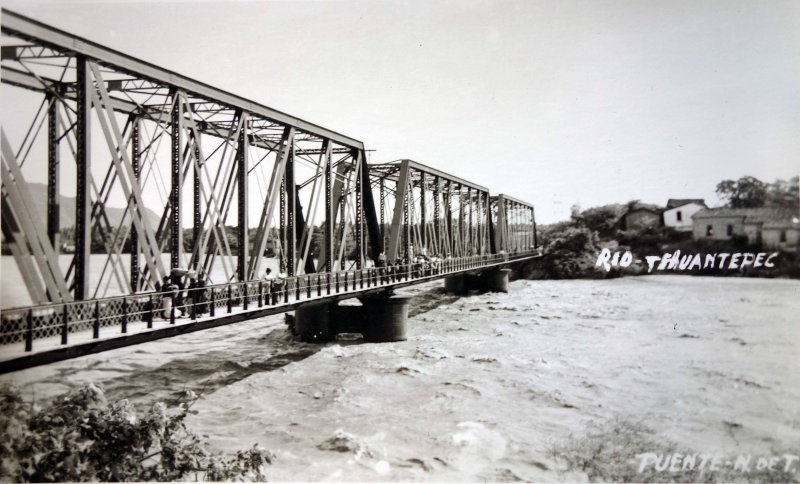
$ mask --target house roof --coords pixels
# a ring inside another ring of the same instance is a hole
[[[705,206],[704,199],[675,199],[669,198],[667,204],[666,209],[668,210],[692,203],[696,203]]]
[[[656,214],[660,214],[662,210],[653,208],[645,207],[637,207],[627,211],[624,215],[625,216],[635,212],[642,212],[640,211],[650,212]]]
[[[739,217],[743,218],[743,223],[748,224],[761,224],[765,227],[772,228],[790,227],[797,226],[800,221],[797,210],[792,209],[772,208],[716,208],[712,209],[703,209],[692,215],[692,219],[734,218]]]

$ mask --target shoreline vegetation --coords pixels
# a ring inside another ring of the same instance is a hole
[[[97,481],[110,482],[133,481],[267,481],[266,467],[275,459],[274,454],[256,445],[231,455],[215,454],[209,451],[207,442],[187,427],[185,420],[198,396],[189,389],[177,400],[168,403],[157,402],[147,409],[138,408],[125,399],[109,403],[101,386],[89,383],[58,397],[41,408],[33,402],[25,401],[15,387],[7,386],[0,387],[0,482],[60,482]]]
[[[772,249],[751,243],[745,235],[734,235],[729,240],[693,239],[691,231],[680,231],[665,226],[625,229],[623,221],[624,215],[633,208],[642,207],[658,212],[662,208],[633,201],[623,204],[610,204],[582,210],[573,205],[570,220],[538,227],[544,257],[516,269],[516,277],[530,279],[601,279],[619,277],[624,275],[673,274],[737,277],[787,278],[800,279],[800,255],[797,250]],[[765,183],[749,175],[736,180],[724,180],[717,185],[716,192],[724,202],[723,208],[769,208],[785,210],[800,215],[800,182],[798,178]],[[597,265],[605,249],[621,256],[629,252],[632,259],[630,264],[613,264],[609,271]],[[770,264],[763,264],[771,255]],[[656,264],[655,268],[650,267],[651,260]],[[762,258],[758,258],[759,253],[766,253]],[[714,263],[705,263],[710,257]],[[754,255],[751,261],[746,254]]]
[[[757,245],[749,244],[745,238],[735,238],[723,241],[710,240],[694,241],[689,232],[680,232],[668,227],[647,228],[642,230],[623,230],[608,226],[608,220],[591,215],[599,213],[611,214],[615,212],[615,206],[602,206],[577,213],[568,221],[542,226],[539,233],[544,255],[541,259],[528,262],[515,269],[515,277],[527,279],[601,279],[625,276],[675,274],[708,276],[782,278],[800,279],[800,258],[796,252],[783,250],[767,250]],[[612,263],[609,271],[597,264],[607,252],[622,255],[629,251],[634,261],[626,267]],[[658,258],[651,268],[647,258]],[[736,254],[743,259],[732,263]],[[696,259],[703,263],[699,266],[692,262]],[[666,260],[667,264],[659,268],[660,263]],[[714,263],[706,263],[713,258]],[[746,256],[748,263],[743,263]]]

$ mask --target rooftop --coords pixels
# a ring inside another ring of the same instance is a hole
[[[735,217],[739,217],[743,218],[743,223],[750,224],[763,224],[764,227],[775,227],[798,226],[800,223],[800,216],[797,209],[775,208],[763,207],[765,208],[721,208],[703,209],[692,215],[692,219],[728,218]]]
[[[704,199],[675,199],[669,198],[667,204],[666,208],[667,210],[692,203],[700,204],[705,206]]]

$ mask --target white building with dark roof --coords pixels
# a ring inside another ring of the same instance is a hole
[[[692,215],[703,209],[707,208],[703,199],[669,199],[666,208],[663,212],[663,220],[664,226],[673,228],[682,231],[692,231]]]

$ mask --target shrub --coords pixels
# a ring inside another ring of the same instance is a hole
[[[596,232],[582,226],[577,226],[567,222],[551,225],[543,236],[543,248],[545,256],[541,260],[535,261],[520,269],[521,277],[543,277],[555,279],[581,278],[585,277],[594,278],[614,277],[619,275],[619,271],[615,270],[608,272],[595,270],[595,263],[600,250],[599,239]]]
[[[184,421],[197,397],[191,390],[172,409],[160,402],[140,414],[126,399],[108,404],[101,387],[89,384],[57,398],[45,408],[39,410],[24,401],[15,389],[6,386],[0,391],[0,479],[19,482],[94,481],[174,481],[186,478],[219,480],[265,480],[264,468],[275,458],[272,454],[256,446],[232,456],[211,455],[199,437],[187,428]]]

